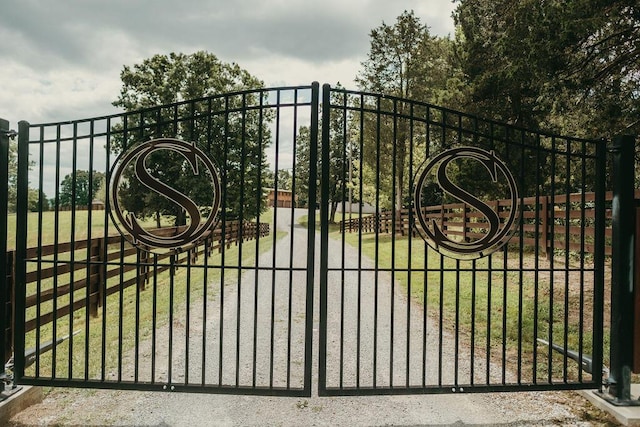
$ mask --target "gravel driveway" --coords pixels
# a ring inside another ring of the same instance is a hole
[[[576,394],[566,392],[347,397],[317,397],[318,313],[318,287],[316,282],[313,348],[313,397],[305,398],[65,389],[53,390],[42,403],[20,413],[11,420],[14,425],[63,425],[228,426],[262,425],[285,426],[326,425],[362,426],[387,425],[593,425],[581,419],[586,411],[592,411],[588,403]],[[275,286],[271,288],[271,272],[268,278],[269,286],[260,286],[261,276],[257,281],[254,272],[248,271],[243,275],[240,298],[237,293],[238,286],[225,286],[223,310],[224,322],[222,335],[219,326],[219,316],[208,316],[205,324],[200,313],[194,312],[191,319],[190,335],[199,336],[206,325],[207,349],[218,349],[220,336],[226,341],[222,358],[226,367],[220,370],[218,353],[213,350],[206,352],[206,379],[214,378],[222,372],[223,383],[233,383],[237,377],[242,385],[254,382],[253,359],[254,311],[267,320],[273,298],[276,329],[273,338],[277,356],[273,361],[274,371],[270,371],[270,334],[260,332],[263,326],[257,321],[255,382],[259,385],[286,385],[287,380],[294,387],[301,387],[303,373],[304,313],[304,272],[294,272],[291,306],[291,342],[287,334],[289,281],[289,273],[277,273]],[[339,313],[335,312],[336,283],[340,284],[340,275],[330,274],[330,296],[328,338],[328,385],[337,385],[339,380],[336,368]],[[194,362],[185,370],[185,345],[181,352],[174,353],[174,380],[185,381],[183,372],[188,372],[190,381],[199,381],[202,376],[200,365]],[[306,257],[306,228],[294,226],[294,266],[304,266]],[[397,357],[399,368],[394,370],[394,383],[405,381],[402,355],[407,344],[401,333],[393,345],[401,349]],[[408,306],[397,288],[396,311],[398,322],[406,322]],[[191,340],[188,361],[202,360],[202,340]],[[389,341],[381,340],[378,344],[380,366],[389,366]],[[391,293],[379,293],[379,311],[385,314],[390,308]],[[289,254],[290,235],[278,240],[276,251],[282,254]],[[354,376],[353,365],[347,355],[344,372],[345,386]],[[278,229],[289,232],[290,214],[278,215]],[[356,300],[356,295],[344,294],[346,316],[352,316],[354,311],[348,304]],[[420,307],[411,305],[410,324],[421,321]],[[207,313],[220,313],[219,297],[210,302]],[[329,257],[340,257],[339,242],[332,242]],[[260,265],[271,265],[272,255],[269,251],[261,256]],[[369,342],[372,333],[365,325],[361,331],[363,343]],[[372,298],[371,286],[363,286],[362,302]],[[354,352],[353,341],[346,341],[344,351],[348,355]],[[358,254],[348,247],[346,259],[355,260]],[[290,348],[291,370],[287,373],[286,350]],[[389,322],[378,324],[379,331],[391,328]],[[373,379],[364,372],[360,380],[365,384]],[[346,320],[346,335],[356,322]],[[362,314],[363,320],[372,317],[367,308]],[[445,346],[452,346],[451,340],[445,337]],[[406,324],[399,323],[398,330],[405,330]],[[329,265],[336,265],[338,258],[332,258]],[[347,292],[353,292],[354,286],[346,286]],[[315,254],[319,254],[319,235]],[[412,349],[421,343],[410,343]],[[241,350],[236,360],[236,348]],[[305,213],[296,210],[296,216]],[[259,298],[254,297],[258,288]]]

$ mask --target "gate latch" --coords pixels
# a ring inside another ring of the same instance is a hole
[[[19,135],[18,134],[15,130],[0,130],[0,135],[6,136],[10,138],[11,139],[16,139],[14,138]]]

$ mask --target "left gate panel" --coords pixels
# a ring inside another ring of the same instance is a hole
[[[16,266],[16,356],[15,371],[17,383],[62,386],[226,393],[309,395],[310,389],[311,310],[313,258],[301,257],[315,235],[295,226],[300,216],[309,217],[309,229],[314,230],[315,189],[310,190],[308,169],[314,156],[302,157],[295,151],[303,139],[315,150],[307,131],[317,115],[317,85],[238,92],[94,119],[35,125],[20,123],[18,202],[14,237]],[[301,198],[307,201],[303,209],[295,202]]]

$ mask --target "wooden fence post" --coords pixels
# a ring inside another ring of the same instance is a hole
[[[467,218],[468,220],[467,213],[467,207],[466,203],[463,203],[462,222],[462,228],[463,226],[462,235],[462,241],[464,242],[468,242],[467,231]]]
[[[2,343],[6,360],[1,363],[5,363],[11,355],[13,351],[14,334],[15,330],[14,317],[13,312],[15,308],[15,251],[7,251],[5,260],[6,264],[6,280],[5,284],[7,288],[7,299],[4,313],[6,317],[3,319],[3,328],[5,328],[5,335],[4,333],[5,342]]]
[[[542,205],[542,237],[544,252],[548,261],[552,258],[553,250],[549,248],[550,243],[549,234],[550,228],[549,223],[550,219],[549,200],[548,196],[541,197]]]
[[[90,270],[88,287],[89,285],[89,294],[92,295],[97,292],[97,297],[94,302],[90,296],[89,307],[90,314],[94,317],[98,317],[98,308],[103,306],[104,300],[103,290],[104,278],[104,272],[103,265],[98,265],[102,261],[102,256],[104,248],[104,238],[99,238],[94,241],[89,242],[90,248],[90,262],[94,263]],[[97,275],[97,280],[92,279]]]

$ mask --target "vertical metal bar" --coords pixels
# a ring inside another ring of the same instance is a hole
[[[395,98],[393,101],[393,134],[392,139],[393,143],[392,152],[392,198],[392,217],[391,221],[392,225],[391,236],[391,259],[390,266],[391,270],[390,297],[390,334],[389,357],[389,373],[390,388],[394,387],[394,349],[395,327],[395,281],[396,259],[396,244],[397,216],[401,208],[397,203],[397,199],[402,197],[398,192],[402,190],[396,187],[396,183],[399,182],[398,177],[397,163],[398,127],[398,102]]]
[[[70,241],[71,245],[69,267],[69,295],[68,334],[69,338],[68,343],[68,369],[67,376],[70,380],[73,376],[73,362],[74,358],[73,351],[73,344],[74,312],[75,288],[74,284],[75,278],[75,243],[76,213],[77,205],[76,201],[77,193],[76,189],[77,183],[77,157],[78,135],[78,124],[74,121],[73,126],[72,153],[72,174],[71,209]]]
[[[524,202],[525,179],[524,178],[526,149],[526,135],[524,130],[521,131],[520,152],[520,163],[519,184],[520,192],[519,190],[520,199],[518,202],[520,205],[520,210],[519,229],[518,233],[519,239],[519,272],[518,301],[518,347],[517,370],[517,383],[521,385],[522,381],[523,331],[523,298],[524,276],[524,238],[525,234],[524,227],[524,214],[525,209]],[[516,208],[512,205],[511,209]],[[536,342],[534,339],[534,346]]]
[[[224,96],[224,109],[223,164],[221,169],[222,177],[222,192],[221,213],[222,217],[221,222],[221,235],[220,248],[221,252],[220,287],[219,324],[218,373],[218,385],[223,385],[223,370],[224,360],[223,356],[224,342],[224,304],[225,282],[226,243],[227,231],[227,201],[228,176],[227,171],[228,165],[229,125],[229,96]]]
[[[488,267],[487,276],[487,308],[486,317],[487,321],[486,328],[486,346],[485,351],[486,355],[485,362],[485,382],[488,386],[491,382],[490,376],[491,366],[491,320],[492,292],[493,266],[493,254],[490,254],[487,260]]]
[[[245,191],[246,147],[246,94],[242,94],[241,119],[241,130],[240,141],[241,145],[240,174],[240,198],[239,221],[238,242],[237,240],[238,252],[237,291],[236,335],[236,386],[239,386],[240,376],[240,359],[241,337],[240,331],[241,327],[242,309],[241,305],[242,297],[242,265],[244,234],[244,209],[245,199],[244,195]]]
[[[52,362],[51,367],[51,377],[55,379],[57,368],[57,341],[58,311],[58,265],[59,241],[60,207],[60,178],[61,126],[59,123],[56,127],[56,153],[55,162],[56,166],[55,179],[55,200],[54,223],[54,253],[53,257],[54,265],[53,290],[53,296],[52,311],[53,315],[52,328],[52,341],[54,344],[51,353]]]
[[[288,293],[287,346],[287,369],[286,386],[289,390],[291,379],[291,352],[292,330],[293,288],[293,277],[294,239],[295,214],[296,176],[296,147],[297,143],[298,99],[298,89],[294,89],[294,96],[293,117],[292,138],[292,159],[291,180],[292,178],[291,193],[290,220],[289,233],[290,238],[289,245],[289,284]]]
[[[444,271],[445,267],[444,263],[445,259],[443,255],[439,253],[439,296],[438,307],[439,311],[438,316],[438,386],[442,388],[443,382],[443,361],[444,351],[443,347],[444,313],[444,286],[445,276]],[[442,226],[444,230],[444,219]]]
[[[206,347],[208,333],[207,328],[207,310],[208,292],[209,276],[208,278],[209,266],[210,246],[212,246],[212,242],[211,237],[213,234],[214,229],[212,227],[211,234],[204,241],[203,277],[202,286],[203,286],[202,293],[202,325],[201,348],[201,358],[200,362],[201,372],[200,385],[203,386],[206,384],[207,360],[207,345]]]
[[[326,363],[327,341],[327,297],[328,275],[328,225],[329,207],[328,203],[329,193],[329,147],[330,97],[331,87],[328,83],[322,86],[322,129],[321,152],[321,183],[320,206],[321,235],[320,262],[320,322],[319,345],[320,349],[319,362],[319,385],[318,392],[320,396],[326,395]],[[318,123],[313,121],[317,115],[312,114],[312,141],[317,141]],[[312,171],[310,172],[310,197],[315,199],[314,192],[311,192],[311,188],[315,189]],[[307,283],[307,299],[308,295],[310,281],[308,268]],[[314,169],[317,175],[317,170],[314,166],[317,162],[311,161],[310,169]],[[309,225],[309,237],[311,237],[312,225],[310,220]],[[318,97],[317,92],[312,106],[317,104]],[[311,212],[312,207],[310,202],[309,215],[316,215]],[[315,150],[311,149],[311,157]],[[313,249],[313,244],[308,246]],[[313,138],[314,129],[316,134]],[[309,311],[306,316],[310,316]]]
[[[408,232],[407,239],[408,243],[407,264],[407,305],[406,328],[406,373],[405,371],[406,379],[405,385],[408,389],[410,385],[411,351],[411,319],[412,295],[412,246],[413,226],[414,220],[413,215],[414,211],[413,208],[415,201],[409,204],[408,215]],[[409,140],[409,192],[411,195],[414,185],[414,170],[413,166],[414,160],[414,103],[410,103]]]
[[[508,251],[507,246],[502,247],[503,259],[502,275],[503,283],[503,296],[502,319],[502,355],[501,359],[502,379],[502,385],[506,384],[507,337],[508,301]]]
[[[358,212],[359,215],[358,220],[358,280],[357,315],[357,344],[356,367],[356,388],[360,388],[361,355],[362,345],[362,262],[363,256],[362,237],[363,231],[362,227],[363,205],[363,169],[364,161],[363,157],[364,145],[364,95],[361,93],[359,108],[359,154],[358,163],[359,167],[358,171],[359,175],[358,194],[359,205]]]
[[[134,349],[134,382],[138,382],[139,378],[140,340],[140,295],[141,287],[144,286],[145,277],[141,273],[145,270],[141,268],[142,256],[141,249],[137,248],[136,251],[136,266],[135,271],[138,276],[136,281],[135,290],[135,314]],[[144,131],[145,127],[144,118],[145,112],[140,112],[138,125],[139,129],[138,137],[141,141],[145,139]],[[90,176],[92,176],[93,172],[90,172]]]
[[[506,384],[506,356],[507,338],[508,294],[508,282],[507,278],[508,272],[508,247],[505,245],[502,249],[502,258],[503,262],[502,269],[502,319],[501,368],[501,373],[502,377],[501,381],[502,385]],[[504,151],[503,158],[508,161],[509,155],[509,149],[512,142],[510,136],[512,128],[506,127],[505,132]],[[496,202],[496,212],[499,212],[499,202]]]
[[[38,224],[37,253],[37,273],[36,296],[36,349],[35,376],[40,377],[40,361],[41,335],[41,315],[42,309],[41,305],[42,301],[41,295],[42,287],[42,251],[43,229],[43,210],[42,199],[45,193],[42,191],[44,180],[44,142],[44,126],[40,126],[39,138],[39,149],[40,153],[39,170],[39,184],[38,188],[40,189],[39,201]]]
[[[475,381],[474,379],[475,375],[475,358],[476,312],[477,284],[476,276],[477,274],[477,260],[473,258],[472,263],[472,270],[471,293],[471,328],[470,347],[469,370],[470,384],[473,385]]]
[[[604,278],[605,238],[605,214],[606,210],[605,201],[605,183],[607,156],[607,144],[606,140],[602,140],[595,144],[596,156],[595,204],[594,259],[594,277],[593,322],[592,326],[593,334],[593,347],[592,351],[593,355],[593,380],[597,384],[599,389],[602,389],[603,347]]]
[[[123,285],[124,281],[124,273],[126,261],[125,260],[125,240],[122,236],[120,240],[119,255],[120,266],[119,271],[118,298],[118,333],[117,374],[117,381],[122,382],[123,351],[124,329],[123,321],[124,313],[124,289]],[[172,328],[171,321],[169,328]]]
[[[581,150],[581,181],[580,226],[581,233],[580,240],[580,281],[579,324],[578,363],[582,365],[584,350],[584,335],[585,325],[584,321],[585,297],[585,257],[586,211],[586,178],[587,174],[586,163],[587,150],[586,141],[582,141]],[[578,382],[583,383],[583,369],[578,369]]]
[[[201,353],[201,384],[203,387],[206,383],[207,363],[207,345],[206,347],[208,332],[207,323],[207,311],[208,297],[209,279],[208,275],[209,269],[209,257],[213,248],[214,242],[213,238],[215,229],[217,222],[210,230],[209,236],[205,240],[204,256],[203,265],[203,285],[202,308],[202,330]],[[207,100],[206,118],[207,122],[206,135],[206,153],[212,153],[212,97]],[[213,197],[219,197],[219,194]]]
[[[153,256],[153,278],[152,287],[153,291],[152,300],[152,322],[151,345],[151,382],[155,384],[156,378],[156,353],[157,331],[157,310],[158,288],[158,255],[154,253]],[[206,320],[202,322],[206,324]]]
[[[460,341],[460,272],[461,268],[459,259],[455,259],[456,270],[455,275],[455,328],[454,335],[455,333],[454,344],[454,385],[457,387],[459,383],[459,363]],[[463,222],[463,227],[467,227],[466,226]],[[466,206],[462,208],[466,210]]]
[[[533,336],[532,340],[533,344],[532,365],[532,383],[537,384],[538,359],[537,342],[538,337],[539,305],[539,277],[540,263],[539,259],[540,253],[540,226],[541,196],[540,192],[541,174],[541,155],[542,149],[541,145],[540,134],[536,134],[535,148],[536,152],[535,193],[535,228],[534,253],[535,264],[534,275],[534,291]],[[547,229],[543,228],[542,232],[546,235]],[[543,219],[543,223],[546,228],[546,220]],[[546,198],[543,199],[546,204]]]
[[[277,237],[278,215],[278,181],[279,161],[280,139],[281,107],[281,91],[277,90],[276,103],[277,107],[276,111],[275,128],[275,142],[274,146],[275,150],[274,191],[274,207],[273,222],[274,228],[272,250],[271,304],[270,321],[270,355],[269,378],[269,388],[273,387],[274,376],[275,326],[276,286],[277,266]]]
[[[444,282],[445,278],[444,271],[444,257],[441,253],[439,256],[439,265],[440,269],[439,274],[439,296],[438,307],[439,311],[438,318],[439,322],[438,327],[438,386],[441,387],[443,383],[443,346],[444,296]],[[447,131],[447,125],[446,110],[440,110],[441,120],[440,126],[441,128],[441,147],[445,148],[449,145],[446,143]],[[442,212],[442,226],[444,231],[445,225],[444,209]]]
[[[340,347],[339,352],[340,356],[339,369],[339,387],[343,389],[344,369],[344,327],[345,293],[345,272],[346,230],[344,226],[345,215],[345,192],[346,188],[345,177],[347,173],[346,165],[347,161],[347,99],[346,93],[342,93],[343,102],[341,106],[342,130],[342,149],[340,150],[342,155],[341,186],[341,208],[343,229],[341,235],[341,276],[340,299]]]
[[[0,379],[5,378],[5,364],[11,356],[11,349],[8,345],[10,342],[8,331],[11,322],[8,317],[9,311],[7,308],[10,301],[9,283],[7,283],[8,264],[7,259],[7,222],[8,208],[9,152],[9,122],[4,119],[0,119],[0,253],[3,257],[0,261],[0,346],[2,346],[2,356],[0,359]],[[0,380],[0,392],[4,390],[4,383]]]
[[[259,293],[259,287],[260,271],[259,266],[260,240],[261,234],[259,230],[261,209],[258,209],[256,220],[257,230],[256,228],[255,258],[254,303],[253,342],[252,375],[252,385],[255,389],[257,381],[257,350]],[[258,152],[263,153],[263,142],[264,98],[263,93],[259,93],[258,128]],[[262,202],[262,172],[262,162],[258,162],[257,181],[256,201],[255,199],[256,206],[260,207]]]
[[[569,286],[570,264],[570,228],[571,196],[571,186],[570,177],[572,176],[571,169],[571,139],[566,139],[565,190],[566,194],[565,205],[565,234],[564,232],[565,248],[564,272],[565,278],[564,290],[563,341],[564,347],[563,360],[563,381],[568,383],[568,361],[567,352],[569,349],[568,338],[569,340],[569,294],[570,290]]]
[[[168,347],[167,362],[168,366],[167,375],[167,383],[171,385],[173,382],[173,354],[174,318],[175,282],[176,261],[177,255],[172,254],[169,258],[170,262],[169,276],[169,319],[168,342]]]
[[[381,125],[381,98],[379,95],[376,100],[376,131],[375,135],[376,147],[376,196],[375,194],[376,206],[375,253],[374,264],[374,317],[373,340],[373,387],[376,388],[377,384],[377,351],[378,329],[378,310],[379,288],[379,263],[380,241],[380,233],[381,229],[380,224],[380,147]]]
[[[18,148],[16,218],[15,295],[14,324],[15,329],[14,333],[15,339],[14,382],[18,384],[24,376],[25,364],[24,356],[25,352],[26,281],[27,225],[28,176],[29,162],[29,123],[25,121],[19,121]]]
[[[549,261],[549,304],[548,308],[549,312],[548,329],[548,342],[553,344],[554,306],[554,288],[555,242],[555,195],[556,189],[555,185],[556,177],[556,159],[557,153],[555,136],[551,140],[551,193],[550,198],[549,239],[550,243],[548,255]],[[550,344],[547,350],[547,380],[550,385],[553,381],[553,350]]]
[[[94,119],[90,121],[89,149],[89,190],[87,218],[87,238],[86,269],[85,292],[85,319],[84,317],[85,325],[84,331],[85,335],[84,346],[85,351],[84,358],[84,378],[87,382],[89,378],[90,332],[90,320],[91,292],[94,288],[92,284],[94,279],[91,272],[94,272],[92,256],[94,252],[92,249],[93,245],[92,236],[92,210],[93,192],[94,144]]]
[[[423,306],[422,331],[422,388],[426,387],[426,378],[427,372],[426,368],[427,360],[427,348],[428,311],[428,270],[429,247],[425,240],[423,243],[423,280],[423,297],[422,302]],[[427,106],[426,114],[425,135],[425,159],[429,158],[431,139],[430,135],[431,127],[431,108]],[[418,199],[414,203],[415,204],[422,205]]]
[[[621,404],[630,401],[631,372],[633,361],[634,286],[633,280],[634,266],[635,211],[634,194],[634,180],[635,140],[634,136],[618,136],[613,139],[612,149],[613,171],[612,237],[612,256],[611,311],[609,395]]]
[[[317,170],[318,158],[317,154],[318,140],[319,100],[319,82],[313,82],[311,96],[310,140],[308,196],[309,204],[308,208],[307,251],[306,279],[305,328],[304,392],[306,396],[311,396],[312,366],[313,320],[315,253],[315,238],[317,183]],[[324,361],[326,357],[326,305],[324,311],[324,324],[325,330],[321,329],[320,337],[324,336],[324,346],[320,344],[320,360],[319,365],[320,369],[326,369]],[[326,296],[327,252],[321,252],[320,280],[321,293],[324,285]],[[326,375],[319,382],[319,393],[326,388]],[[322,233],[328,232],[327,224],[323,220]],[[325,242],[325,235],[321,234],[321,241]],[[322,313],[320,319],[321,326],[323,321]],[[325,90],[330,91],[328,86]],[[324,244],[328,244],[328,239]]]
[[[101,253],[100,258],[103,264],[99,267],[102,272],[102,281],[99,285],[101,289],[98,296],[99,302],[102,306],[101,335],[101,366],[100,381],[104,382],[106,378],[107,327],[107,312],[108,258],[109,216],[107,206],[110,206],[110,191],[105,191],[105,207],[103,219],[104,227],[102,237],[102,247],[98,249]],[[111,173],[111,140],[112,134],[111,117],[106,120],[106,141],[105,145],[106,161],[105,167],[106,171],[105,177],[106,183],[110,183]],[[155,335],[155,327],[153,332]]]
[[[134,382],[139,382],[139,370],[140,348],[140,294],[142,285],[145,279],[143,276],[139,276],[135,286],[135,321],[134,344]],[[141,249],[136,249],[136,272],[140,272],[141,255]],[[185,361],[188,365],[188,357],[186,357]],[[187,315],[188,317],[188,310]]]
[[[191,302],[191,280],[192,258],[192,251],[197,251],[197,245],[194,248],[187,251],[186,256],[185,301],[185,338],[184,361],[184,380],[185,384],[189,384],[190,339]],[[139,287],[137,287],[137,297],[139,297]],[[137,350],[137,341],[136,344],[136,358],[138,353]],[[138,319],[136,319],[136,325],[139,325]]]

